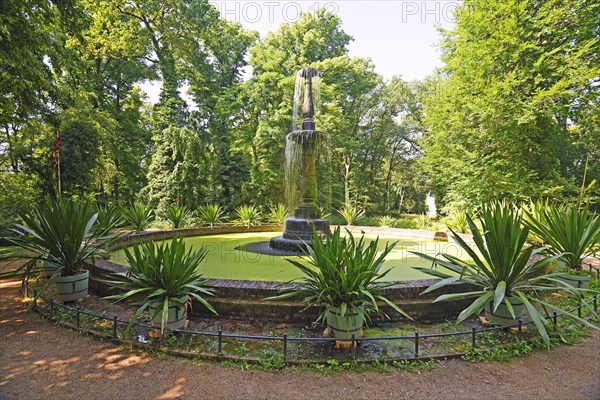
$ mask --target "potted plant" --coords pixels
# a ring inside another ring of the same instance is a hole
[[[88,291],[89,271],[85,270],[85,260],[92,260],[95,255],[102,251],[101,245],[107,245],[118,237],[109,235],[117,222],[105,221],[99,222],[98,214],[88,202],[59,197],[55,199],[48,199],[43,206],[34,209],[30,214],[24,213],[19,214],[23,224],[16,224],[13,230],[16,236],[7,240],[25,251],[11,257],[32,260],[16,271],[12,271],[8,275],[28,274],[36,272],[35,264],[42,265],[45,271],[52,271],[52,276],[56,285],[59,300],[64,302],[73,301],[86,296]]]
[[[579,288],[588,289],[590,276],[582,273],[582,261],[587,257],[599,246],[600,238],[600,216],[591,213],[584,209],[580,210],[553,204],[548,204],[535,213],[525,211],[525,222],[534,234],[548,246],[546,250],[549,254],[558,255],[558,260],[562,262],[568,271],[573,273],[560,274],[560,279],[569,284]]]
[[[205,282],[200,271],[199,265],[206,255],[205,246],[197,250],[190,249],[186,250],[184,239],[174,238],[169,244],[164,242],[160,244],[152,242],[146,242],[124,251],[131,271],[124,273],[117,273],[104,280],[123,292],[106,298],[117,300],[131,300],[138,308],[132,318],[131,323],[135,322],[147,308],[150,313],[153,325],[160,328],[162,334],[168,329],[180,329],[184,327],[187,319],[187,307],[192,297],[216,314],[215,309],[206,301],[202,295],[212,295],[212,290],[205,287]]]
[[[404,311],[384,296],[383,289],[394,283],[381,281],[389,271],[380,272],[385,258],[396,244],[386,245],[384,250],[378,255],[378,239],[367,244],[363,235],[358,241],[347,230],[347,236],[342,238],[339,227],[323,241],[320,234],[314,232],[311,246],[307,246],[308,260],[287,259],[304,274],[297,286],[284,289],[279,295],[269,299],[284,299],[300,297],[306,308],[316,305],[324,308],[315,322],[325,322],[334,337],[349,339],[353,334],[355,338],[361,337],[364,322],[370,320],[369,314],[373,312],[385,315],[379,307],[379,302],[386,304],[394,310],[410,318]]]
[[[525,244],[530,228],[522,226],[522,220],[514,208],[500,203],[482,208],[480,220],[482,227],[481,231],[467,214],[467,220],[476,249],[473,248],[452,230],[453,238],[472,260],[464,260],[449,254],[441,254],[441,258],[417,252],[413,253],[432,261],[434,267],[438,265],[449,272],[444,272],[437,269],[414,267],[425,273],[442,279],[429,287],[423,293],[429,292],[455,282],[462,282],[470,284],[478,290],[460,293],[444,294],[436,298],[433,302],[471,297],[475,298],[472,304],[462,311],[457,318],[457,324],[473,315],[477,316],[484,308],[486,318],[501,325],[511,325],[527,311],[544,340],[549,340],[545,327],[544,316],[535,304],[539,305],[544,310],[550,309],[575,319],[591,327],[596,327],[588,322],[564,311],[540,298],[539,293],[556,290],[550,283],[556,281],[555,274],[540,275],[543,268],[559,256],[543,257],[533,261],[532,256],[541,254],[543,249]],[[572,286],[564,285],[566,290],[580,297],[580,291]]]

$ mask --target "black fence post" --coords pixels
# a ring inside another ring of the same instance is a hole
[[[475,348],[476,346],[476,328],[474,327],[472,327],[472,348]]]
[[[553,313],[553,318],[552,316],[554,328],[556,331],[557,327],[557,313],[555,310]]]
[[[218,354],[221,355],[222,355],[222,329],[219,329],[218,334]]]
[[[77,307],[76,310],[76,327],[79,328],[80,326],[80,307]]]
[[[520,318],[518,321],[518,340],[521,341],[522,341],[522,321]]]
[[[116,338],[117,338],[118,332],[118,322],[116,314],[114,317],[113,315],[113,337]]]
[[[581,309],[582,307],[581,296],[579,296],[578,302],[578,306],[577,313],[579,318],[583,317],[582,316],[582,312]]]
[[[352,334],[351,339],[351,354],[352,360],[355,360],[356,356],[356,351],[355,347],[356,345],[356,341],[355,334]]]
[[[418,358],[419,356],[419,334],[417,330],[415,333],[415,349],[414,354],[415,352],[415,358]]]
[[[288,345],[287,338],[287,333],[284,333],[283,336],[283,360],[286,365],[287,363],[287,350]]]

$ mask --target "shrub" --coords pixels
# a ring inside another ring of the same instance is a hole
[[[224,213],[223,208],[219,205],[215,203],[211,204],[207,204],[204,206],[199,208],[200,213],[202,221],[210,225],[211,230],[214,226],[214,225],[220,222]]]
[[[137,231],[142,231],[148,228],[149,224],[151,223],[154,218],[154,211],[153,207],[149,205],[145,205],[140,202],[137,202],[133,204],[122,209],[122,213],[128,225],[132,227]]]
[[[240,205],[235,211],[237,217],[236,224],[248,227],[259,224],[261,219],[260,213],[254,206],[250,205]]]
[[[174,204],[169,206],[164,213],[164,218],[170,222],[173,229],[176,229],[182,227],[187,219],[191,216],[191,212],[189,208],[183,205]]]
[[[361,209],[350,204],[346,204],[343,209],[338,211],[339,215],[346,221],[347,225],[354,225],[358,220],[364,216],[365,212]]]
[[[270,208],[270,221],[282,225],[286,222],[284,221],[293,214],[291,210],[283,204],[280,203],[275,206]]]

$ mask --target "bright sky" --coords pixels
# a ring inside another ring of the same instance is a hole
[[[277,30],[281,23],[298,21],[301,12],[315,12],[320,8],[324,8],[335,13],[341,18],[344,31],[355,38],[349,47],[350,55],[372,59],[378,73],[389,79],[394,75],[401,75],[405,80],[421,79],[432,72],[436,67],[441,66],[440,55],[435,46],[440,39],[436,26],[447,28],[453,27],[453,11],[460,3],[459,1],[441,0],[409,1],[393,0],[350,0],[326,1],[304,0],[289,1],[209,0],[220,12],[222,17],[239,22],[247,29],[258,31],[263,38],[268,32]],[[158,100],[159,85],[147,83],[141,86],[148,94],[151,102]]]

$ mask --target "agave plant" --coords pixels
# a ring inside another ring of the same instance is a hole
[[[238,225],[242,225],[248,227],[260,223],[261,217],[260,212],[252,205],[242,205],[236,208],[235,212],[238,218],[235,222]]]
[[[119,273],[111,276],[104,281],[123,292],[106,298],[118,301],[129,300],[138,308],[129,323],[133,324],[146,309],[152,309],[151,318],[155,321],[160,321],[161,334],[164,334],[169,316],[169,309],[174,303],[186,309],[190,296],[199,302],[216,315],[216,311],[203,296],[213,294],[212,290],[205,287],[205,281],[199,268],[201,261],[206,257],[206,250],[204,246],[198,250],[187,249],[183,239],[175,238],[169,243],[158,244],[153,242],[148,242],[135,246],[130,250],[126,248],[125,253],[130,269],[129,273]]]
[[[284,224],[286,219],[292,215],[293,215],[291,210],[283,204],[280,203],[275,206],[270,207],[270,221],[281,225]]]
[[[143,204],[141,202],[137,202],[133,204],[122,209],[122,213],[128,225],[132,227],[137,231],[142,231],[148,228],[148,227],[154,218],[154,209],[152,206]]]
[[[600,216],[585,210],[578,210],[574,208],[553,204],[546,204],[525,212],[525,222],[538,239],[548,246],[547,251],[551,254],[557,255],[560,260],[564,262],[566,267],[577,272],[581,272],[583,260],[599,247],[600,239]]]
[[[452,231],[460,233],[469,233],[469,226],[467,220],[467,216],[465,211],[457,209],[452,209],[449,214],[445,221],[446,224]]]
[[[357,241],[348,230],[346,237],[342,237],[339,226],[324,242],[319,233],[313,232],[312,245],[307,248],[309,258],[305,261],[293,259],[286,260],[302,272],[303,276],[296,287],[285,289],[277,296],[269,299],[286,299],[299,297],[304,304],[308,307],[315,305],[322,306],[323,310],[315,322],[324,321],[333,308],[340,316],[353,315],[358,315],[360,320],[369,320],[369,314],[373,312],[384,315],[377,302],[385,303],[394,310],[410,318],[406,313],[384,296],[383,289],[394,283],[381,281],[391,270],[381,271],[382,265],[386,256],[391,252],[396,243],[386,245],[382,252],[378,254],[378,239],[367,244],[363,235]]]
[[[353,205],[349,203],[345,204],[344,208],[338,211],[339,215],[346,221],[347,225],[353,225],[361,218],[365,215],[365,212],[357,207],[353,206]]]
[[[191,215],[191,210],[187,207],[185,205],[173,204],[166,209],[164,213],[163,217],[170,222],[173,229],[181,228],[185,222]]]
[[[60,276],[71,276],[79,274],[84,269],[84,260],[90,259],[99,252],[98,241],[105,243],[115,240],[116,236],[110,235],[116,224],[116,219],[106,220],[100,225],[98,221],[98,214],[88,202],[59,197],[55,199],[48,199],[43,206],[34,209],[29,213],[20,213],[19,217],[24,223],[15,225],[13,231],[17,237],[9,239],[11,243],[26,251],[20,253],[17,257],[33,260],[39,260],[53,265]]]
[[[199,210],[201,217],[204,222],[209,224],[211,229],[215,226],[214,225],[220,222],[224,213],[224,209],[219,205],[214,203],[212,204],[207,204],[204,206],[199,208]]]
[[[3,256],[4,259],[26,259],[30,260],[14,270],[1,273],[0,277],[27,275],[39,272],[37,265],[42,265],[42,270],[54,277],[59,301],[72,301],[87,295],[89,278],[89,272],[84,269],[86,260],[91,260],[102,251],[99,243],[106,245],[117,239],[117,235],[110,235],[116,221],[108,219],[101,224],[98,223],[98,214],[89,203],[60,197],[47,200],[43,206],[34,209],[30,214],[23,213],[19,215],[23,223],[15,225],[14,232],[16,236],[7,240],[25,251],[16,252]],[[44,293],[50,280],[38,290],[38,296]]]
[[[395,222],[395,218],[385,215],[387,216],[383,216],[379,217],[378,222],[379,222],[379,226],[384,227],[393,227]]]
[[[467,214],[467,221],[477,250],[472,249],[459,235],[452,231],[454,240],[469,256],[472,261],[463,260],[450,254],[441,254],[441,258],[417,252],[413,253],[431,261],[449,272],[419,267],[414,268],[426,273],[442,279],[429,287],[423,293],[429,292],[455,282],[466,282],[479,290],[461,293],[443,294],[433,301],[439,301],[475,297],[475,301],[460,313],[457,320],[458,323],[473,315],[478,315],[486,306],[491,313],[497,311],[500,306],[504,306],[513,319],[519,317],[515,311],[515,299],[524,306],[542,337],[548,342],[549,338],[545,328],[544,315],[534,304],[541,306],[543,310],[551,309],[592,327],[596,327],[586,321],[542,300],[537,294],[546,291],[555,291],[556,287],[548,283],[556,282],[575,296],[581,296],[580,290],[556,280],[556,274],[540,275],[543,268],[559,256],[543,257],[534,262],[530,262],[532,255],[541,255],[543,250],[526,244],[529,229],[522,226],[522,220],[514,208],[499,203],[482,209],[480,220],[483,233]]]
[[[95,208],[98,215],[97,219],[97,223],[94,229],[102,231],[108,229],[110,230],[122,227],[125,222],[120,208],[114,205],[99,205]]]

